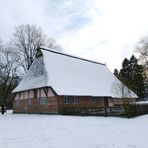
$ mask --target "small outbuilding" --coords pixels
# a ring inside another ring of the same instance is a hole
[[[123,87],[124,86],[112,73],[105,64],[100,63],[93,61],[81,58],[60,52],[55,51],[43,48],[37,49],[36,57],[30,68],[23,78],[19,85],[11,92],[15,94],[13,105],[13,113],[28,113],[59,114],[97,114],[106,113],[110,109],[114,110],[114,107],[123,105],[124,99],[128,99],[131,103],[135,102],[136,95],[132,91],[128,89],[128,94],[131,94],[124,97],[120,96],[120,88],[116,88],[114,92],[114,87],[119,87],[120,83]],[[118,110],[116,107],[116,113]],[[127,87],[124,88],[127,89]]]

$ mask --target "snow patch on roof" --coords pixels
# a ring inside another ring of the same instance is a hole
[[[106,66],[107,65],[96,62],[88,60],[58,52],[49,50],[50,51],[41,49],[43,56],[36,58],[30,69],[26,75],[15,90],[13,92],[21,91],[26,90],[43,87],[47,86],[51,86],[55,91],[58,95],[64,95],[85,96],[101,96],[116,97],[120,97],[112,91],[112,86],[116,81],[120,83],[120,82],[111,72]],[[135,95],[134,93],[135,97],[138,97]]]

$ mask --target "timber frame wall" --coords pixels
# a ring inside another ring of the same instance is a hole
[[[58,102],[57,97],[55,93],[52,89],[53,88],[49,88],[43,87],[45,88],[40,88],[32,90],[24,91],[25,92],[20,92],[16,93],[13,103],[13,112],[16,113],[52,113],[57,114],[58,112]]]
[[[123,102],[121,98],[102,97],[82,96],[59,96],[55,93],[53,89],[49,87],[43,87],[45,88],[40,88],[16,93],[13,103],[13,112],[16,113],[31,113],[50,114],[85,114],[90,115],[88,114],[96,115],[101,114],[106,115],[110,110],[113,112],[119,113],[123,112],[123,107],[119,108],[119,106],[123,106]],[[135,102],[135,100],[133,99],[129,101],[131,102]],[[117,107],[117,108],[114,107],[118,106]]]

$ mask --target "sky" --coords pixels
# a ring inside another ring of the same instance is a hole
[[[104,63],[108,66],[112,72],[115,68],[120,68],[122,62],[125,57],[130,58],[134,51],[138,41],[141,38],[148,34],[148,11],[147,7],[148,1],[146,0],[12,0],[0,0],[0,36],[5,42],[11,38],[15,28],[15,26],[23,24],[34,24],[42,28],[46,33],[49,37],[53,37],[62,47],[64,50],[64,52],[92,60]]]

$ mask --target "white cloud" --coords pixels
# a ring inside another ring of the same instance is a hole
[[[146,0],[94,0],[94,5],[91,5],[90,13],[92,18],[92,23],[86,26],[71,36],[66,37],[61,40],[64,40],[65,46],[69,52],[73,52],[74,54],[78,54],[81,56],[86,56],[102,62],[106,61],[112,71],[115,67],[120,67],[122,61],[125,56],[128,57],[133,53],[135,45],[143,34],[148,32],[148,21],[146,18],[148,17],[147,2]]]

